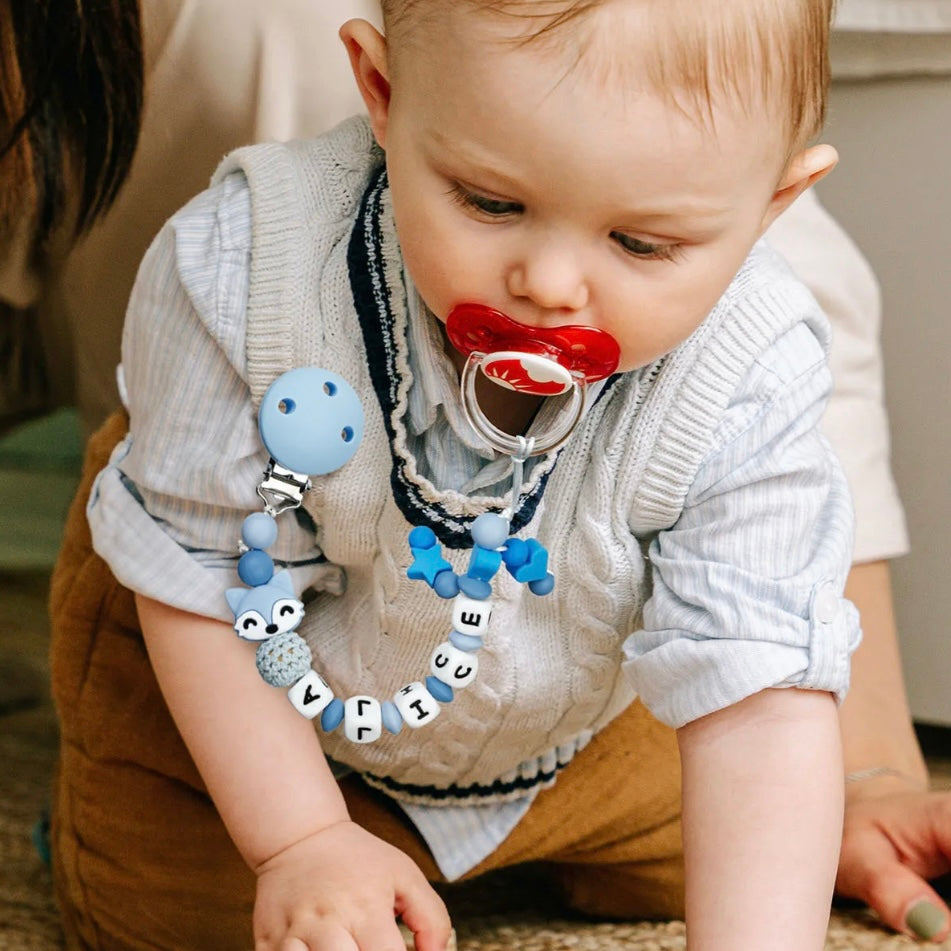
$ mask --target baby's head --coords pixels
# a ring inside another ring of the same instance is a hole
[[[822,126],[828,74],[826,53],[832,0],[720,0],[714,5],[688,0],[383,0],[386,40],[365,23],[353,21],[342,30],[378,141],[386,151],[396,225],[408,270],[427,305],[442,320],[460,300],[484,302],[529,325],[581,323],[607,330],[622,344],[621,370],[646,364],[688,337],[716,302],[765,228],[797,195],[835,165],[835,152],[829,146],[807,146]]]

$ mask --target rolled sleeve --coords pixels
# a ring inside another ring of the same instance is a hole
[[[123,338],[123,367],[131,429],[99,476],[87,509],[95,548],[122,583],[133,590],[189,612],[231,620],[223,592],[238,581],[235,573],[242,520],[263,506],[255,491],[269,459],[257,432],[256,416],[246,381],[245,326],[251,239],[250,199],[244,177],[235,174],[191,202],[164,227],[144,258],[130,301]],[[298,586],[335,586],[334,572],[316,545],[314,527],[301,512],[282,515],[278,540],[269,552],[278,564],[291,568]]]
[[[791,686],[830,691],[841,701],[849,686],[849,657],[860,637],[856,610],[841,596],[851,562],[853,517],[846,481],[818,425],[831,382],[820,345],[807,326],[799,324],[760,359],[730,402],[676,524],[656,536],[649,548],[653,587],[644,609],[644,628],[627,639],[625,668],[642,700],[657,717],[675,728],[766,689]]]

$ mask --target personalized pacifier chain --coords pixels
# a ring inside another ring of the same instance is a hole
[[[618,365],[618,345],[609,335],[588,327],[530,328],[479,304],[463,304],[453,310],[446,322],[450,342],[468,357],[461,381],[461,397],[468,421],[489,445],[513,459],[511,504],[500,513],[485,512],[471,523],[472,547],[466,572],[458,575],[444,557],[433,530],[423,525],[410,530],[408,541],[413,560],[406,571],[410,579],[425,581],[438,596],[451,602],[451,626],[445,641],[434,647],[428,675],[406,684],[387,700],[359,694],[342,700],[313,666],[311,649],[296,631],[305,613],[287,570],[277,570],[266,550],[278,539],[277,517],[300,506],[313,478],[336,471],[353,457],[363,437],[363,406],[350,384],[336,373],[322,368],[297,368],[281,375],[264,394],[258,416],[259,432],[271,458],[257,490],[265,509],[247,516],[242,525],[238,574],[245,586],[226,591],[238,637],[259,643],[256,654],[257,668],[267,684],[286,689],[290,701],[304,717],[319,718],[322,729],[329,733],[343,724],[346,737],[357,744],[379,740],[384,728],[391,734],[430,723],[478,674],[478,655],[492,615],[492,580],[503,565],[512,577],[538,595],[550,594],[554,585],[546,549],[535,539],[510,536],[511,518],[517,506],[524,464],[532,456],[552,450],[566,440],[583,414],[585,384],[608,377]],[[551,431],[532,438],[503,433],[485,417],[475,393],[476,370],[500,385],[537,395],[571,394],[566,419]]]

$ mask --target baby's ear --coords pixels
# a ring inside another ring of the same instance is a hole
[[[838,154],[832,146],[824,144],[807,148],[794,155],[787,164],[769,204],[763,220],[761,233],[806,190],[832,171],[838,161]]]
[[[339,34],[346,48],[357,85],[368,112],[373,133],[380,147],[385,149],[385,145],[390,97],[386,41],[382,34],[368,21],[360,19],[352,19],[342,25]]]

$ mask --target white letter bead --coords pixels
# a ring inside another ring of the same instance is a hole
[[[370,743],[380,738],[382,730],[382,715],[379,702],[371,696],[357,695],[346,700],[345,705],[344,731],[348,740],[357,743]]]
[[[452,622],[454,628],[461,633],[472,635],[481,635],[487,630],[492,610],[489,602],[469,598],[459,594],[453,601]]]
[[[475,680],[478,670],[478,659],[475,654],[460,650],[447,641],[436,648],[431,658],[430,669],[436,677],[454,689],[468,686]]]
[[[321,713],[335,697],[331,688],[316,671],[310,670],[288,690],[288,697],[299,713],[308,718],[312,719]]]
[[[403,687],[394,695],[393,700],[407,726],[414,728],[420,727],[432,721],[440,712],[440,707],[438,702],[421,682],[414,682]]]

